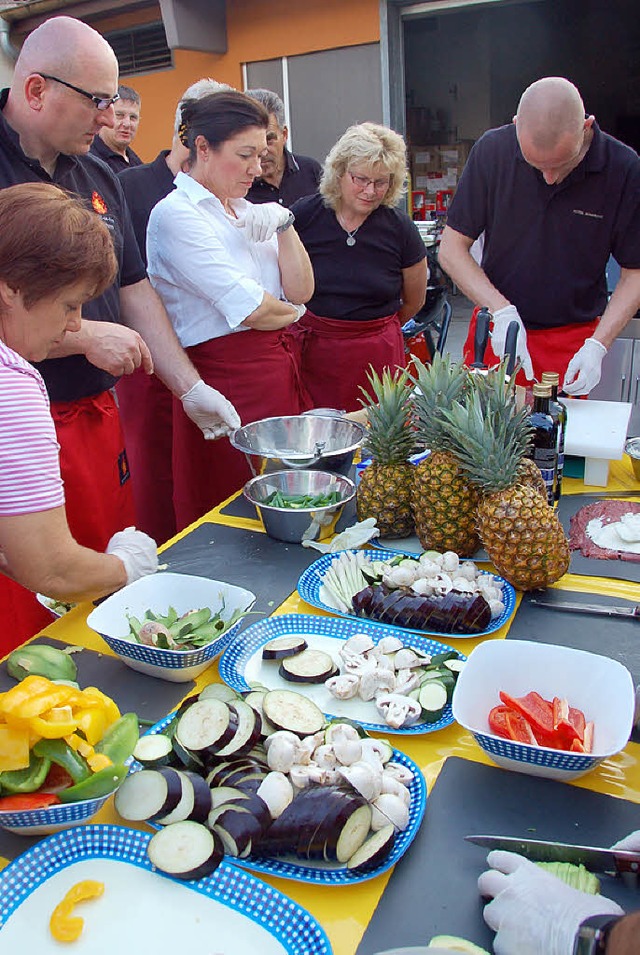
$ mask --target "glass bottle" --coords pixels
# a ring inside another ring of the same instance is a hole
[[[559,374],[555,372],[543,372],[541,379],[542,384],[551,385],[550,410],[551,415],[558,425],[557,472],[554,497],[556,504],[560,500],[561,493],[564,461],[564,453],[567,417],[566,405],[558,399],[559,381]]]
[[[536,383],[533,387],[534,407],[529,419],[533,429],[533,441],[529,454],[540,470],[547,489],[548,504],[553,507],[554,503],[558,453],[557,446],[558,425],[554,420],[550,412],[550,403],[551,389],[548,384]]]

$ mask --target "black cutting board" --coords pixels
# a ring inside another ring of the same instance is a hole
[[[605,577],[640,583],[640,562],[617,560],[606,560],[584,557],[579,550],[571,551],[570,573],[588,576]],[[568,537],[570,532],[570,520],[582,507],[602,500],[625,499],[625,492],[621,491],[617,498],[613,498],[608,494],[600,495],[588,494],[566,495],[560,499],[557,511],[558,517]]]
[[[582,844],[608,846],[640,825],[640,805],[550,780],[502,770],[456,757],[447,758],[429,797],[425,818],[414,842],[396,866],[358,948],[357,955],[370,955],[394,947],[425,945],[437,933],[461,936],[491,951],[493,935],[482,919],[482,902],[477,891],[477,878],[486,868],[487,850],[463,841],[466,834],[492,834]],[[626,908],[639,908],[640,892],[629,888],[619,879],[601,876],[602,892]]]
[[[274,540],[262,532],[211,523],[205,523],[198,526],[195,530],[162,553],[160,558],[167,571],[198,575],[227,582],[248,589],[257,595],[252,614],[246,617],[246,626],[272,613],[296,588],[299,575],[321,555],[315,549]]]

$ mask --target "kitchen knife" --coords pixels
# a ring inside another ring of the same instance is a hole
[[[505,350],[504,355],[507,360],[506,373],[509,377],[512,375],[515,367],[517,355],[517,340],[519,332],[519,323],[514,320],[508,324],[505,340]]]
[[[522,839],[504,836],[484,835],[467,835],[464,840],[489,849],[497,849],[515,852],[535,862],[560,862],[583,866],[590,871],[630,877],[640,875],[640,852],[581,846],[556,842]]]
[[[489,310],[485,307],[479,310],[476,317],[476,323],[474,337],[474,360],[470,367],[473,370],[486,370],[487,367],[484,360],[484,357],[489,337],[489,328],[491,317]]]
[[[565,600],[548,600],[532,597],[530,603],[552,609],[563,611],[602,615],[612,617],[622,616],[640,621],[640,605],[630,606],[609,606],[598,604],[582,604]]]

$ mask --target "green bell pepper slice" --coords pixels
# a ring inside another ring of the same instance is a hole
[[[68,803],[101,797],[115,791],[128,773],[128,767],[124,765],[114,765],[99,771],[81,782],[58,793],[61,802]]]

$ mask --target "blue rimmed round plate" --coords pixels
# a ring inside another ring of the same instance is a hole
[[[219,663],[219,674],[227,684],[239,692],[249,692],[252,683],[259,683],[270,689],[293,689],[314,701],[329,718],[344,717],[354,720],[367,730],[385,734],[416,735],[437,731],[451,724],[453,720],[451,704],[447,704],[440,719],[432,724],[422,721],[396,730],[382,721],[373,702],[359,699],[339,700],[332,696],[323,684],[293,684],[279,676],[279,661],[263,661],[261,647],[270,640],[283,636],[303,636],[309,647],[328,653],[337,665],[340,644],[357,633],[366,633],[376,644],[381,638],[389,636],[389,628],[360,618],[355,621],[315,615],[289,614],[263,619],[244,630],[241,639],[234,642],[224,653]],[[420,637],[412,632],[396,630],[404,645],[431,655],[451,651],[451,647],[426,637]],[[460,660],[466,660],[465,655],[459,654]]]
[[[79,955],[94,955],[98,952],[150,950],[161,952],[225,952],[246,955],[331,955],[331,947],[323,929],[308,912],[273,887],[225,861],[208,878],[183,883],[156,872],[147,858],[149,834],[113,825],[81,827],[53,835],[25,852],[0,873],[0,949],[4,952],[32,951],[42,955],[58,954],[62,947],[49,932],[50,914],[73,885],[88,878],[104,883],[104,895],[83,905],[84,929],[72,949]]]
[[[363,618],[352,614],[342,613],[324,602],[320,594],[323,577],[333,560],[339,558],[339,553],[329,553],[323,555],[306,569],[299,578],[297,588],[300,595],[307,603],[330,614],[363,622]],[[446,633],[434,630],[419,630],[403,628],[403,632],[445,636],[452,639],[477,638],[483,637],[498,630],[508,621],[515,609],[516,599],[515,589],[504,579],[496,575],[490,575],[502,585],[504,609],[502,613],[494,618],[486,629],[477,633]],[[359,551],[359,553],[367,556],[373,561],[384,561],[398,558],[398,552],[379,549]],[[387,631],[400,629],[391,624],[377,623]]]
[[[410,799],[408,827],[402,832],[398,832],[391,852],[379,865],[366,872],[353,871],[338,863],[307,862],[292,856],[288,857],[247,858],[243,859],[226,856],[226,860],[233,865],[263,873],[297,881],[325,885],[337,885],[354,884],[372,879],[391,868],[405,853],[416,836],[423,819],[426,807],[427,795],[426,784],[420,768],[406,754],[394,749],[391,760],[404,766],[410,770],[413,775],[409,788]],[[176,717],[174,712],[149,729],[148,733],[162,733]],[[134,760],[131,771],[141,770],[142,766]],[[159,828],[150,822],[153,828]]]

